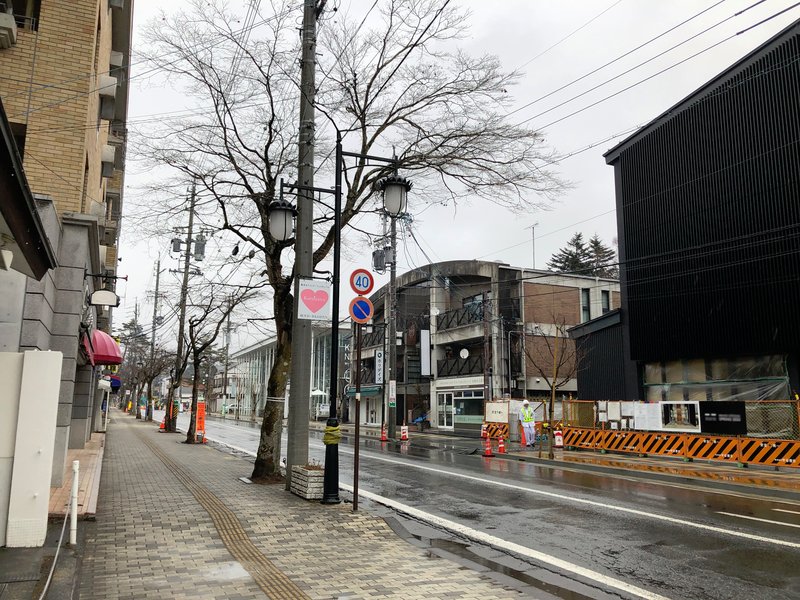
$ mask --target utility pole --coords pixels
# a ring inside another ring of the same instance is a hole
[[[154,298],[153,315],[151,327],[151,335],[149,357],[149,369],[154,369],[154,364],[155,341],[156,329],[156,324],[158,313],[159,290],[160,276],[161,271],[160,266],[160,258],[156,266],[156,276]],[[154,408],[153,404],[152,385],[152,380],[149,376],[153,373],[148,373],[148,396],[147,421],[152,421]]]
[[[173,374],[173,378],[168,399],[167,416],[164,429],[168,432],[177,432],[177,418],[179,410],[176,405],[181,399],[175,400],[175,391],[180,395],[184,346],[184,336],[186,313],[186,302],[188,294],[188,285],[191,254],[192,256],[193,227],[196,198],[196,182],[192,181],[188,223],[183,273],[180,297],[179,328],[177,341],[178,345]]]
[[[491,352],[491,348],[489,330],[489,311],[488,294],[483,291],[482,298],[483,324],[483,330],[484,346],[483,350],[484,358],[484,402],[491,401],[493,396],[492,365],[490,357]]]
[[[388,411],[388,436],[393,440],[396,436],[396,401],[397,375],[396,371],[397,357],[397,337],[396,332],[397,310],[396,271],[397,259],[396,236],[396,217],[391,217],[390,233],[391,259],[389,290],[389,304],[388,353],[388,372],[390,383],[390,388],[394,391],[395,399],[390,397]]]
[[[294,297],[295,307],[292,319],[292,344],[291,381],[287,430],[286,489],[290,490],[292,466],[308,463],[309,409],[310,390],[311,322],[297,318],[296,304],[299,300],[299,286],[301,278],[311,278],[313,274],[313,199],[314,173],[315,113],[314,105],[315,93],[316,39],[317,0],[304,0],[301,65],[297,210],[294,279]]]

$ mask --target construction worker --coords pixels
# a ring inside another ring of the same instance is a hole
[[[530,406],[529,402],[526,398],[522,403],[522,407],[520,411],[520,421],[522,422],[526,446],[531,447],[534,445],[536,437],[535,428],[535,422],[534,409]]]

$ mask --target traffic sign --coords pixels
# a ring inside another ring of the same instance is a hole
[[[350,275],[350,285],[354,292],[360,295],[365,295],[370,293],[374,286],[374,279],[371,273],[365,269],[357,269]]]
[[[354,322],[362,324],[368,322],[372,317],[374,313],[374,308],[372,302],[367,298],[360,296],[358,296],[352,300],[349,307],[349,314]]]

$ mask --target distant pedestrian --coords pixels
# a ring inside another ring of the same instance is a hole
[[[535,427],[535,420],[534,409],[530,405],[527,399],[523,401],[523,403],[520,412],[520,421],[522,422],[526,446],[531,447],[533,446],[536,438]]]

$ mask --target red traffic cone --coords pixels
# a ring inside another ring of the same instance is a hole
[[[487,427],[486,423],[483,423],[481,427],[481,433],[480,437],[482,438],[486,438],[487,436]]]
[[[493,454],[491,438],[487,437],[485,438],[484,451],[483,456],[486,457],[494,457],[495,455]]]
[[[499,437],[498,448],[498,453],[503,454],[507,453],[506,452],[506,448],[505,446],[503,437]]]
[[[382,424],[380,441],[383,442],[387,442],[388,440],[385,422],[384,424]]]
[[[163,417],[159,427],[159,431],[161,431],[165,430],[165,417]]]
[[[403,424],[401,427],[401,441],[408,441],[409,439],[408,429],[407,425]]]

